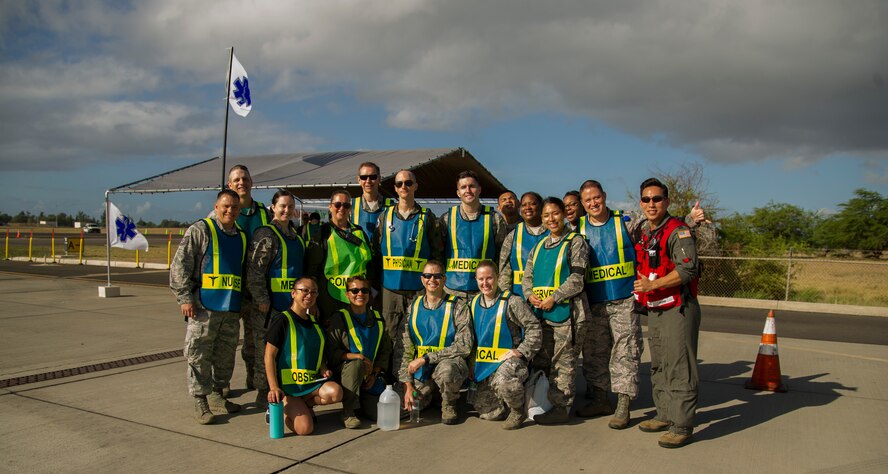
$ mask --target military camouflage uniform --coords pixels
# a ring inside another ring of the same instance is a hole
[[[343,315],[340,313],[332,318],[330,328],[326,334],[326,340],[329,347],[329,359],[333,370],[339,374],[343,393],[343,413],[353,413],[354,409],[360,408],[369,419],[375,420],[379,395],[373,395],[362,389],[362,383],[367,375],[365,365],[362,360],[357,359],[347,360],[342,359],[345,355],[351,352],[349,330]],[[377,372],[388,369],[392,353],[392,341],[384,330],[373,363],[373,367]],[[369,310],[366,315],[366,327],[370,327],[377,323]],[[356,325],[361,323],[352,313],[352,318]]]
[[[385,288],[382,283],[382,275],[384,271],[382,267],[382,235],[379,229],[385,225],[386,211],[379,216],[377,227],[373,237],[374,255],[376,259],[373,264],[377,268],[380,279],[378,286],[382,288],[382,307],[381,314],[385,321],[385,327],[391,342],[398,339],[404,317],[409,312],[408,304],[417,294],[421,294],[423,290],[411,291],[405,291]],[[429,259],[443,261],[443,248],[437,226],[438,221],[433,212],[428,211],[429,220],[424,219],[425,227],[423,234],[428,241],[430,252]],[[393,219],[407,220],[411,219],[423,209],[419,205],[415,204],[407,219],[402,218],[396,203]]]
[[[525,391],[524,383],[528,376],[528,363],[539,350],[542,343],[541,327],[538,319],[533,313],[524,300],[517,296],[511,295],[507,301],[506,320],[512,339],[512,347],[522,355],[522,357],[512,357],[501,364],[494,373],[478,384],[474,404],[475,409],[483,417],[490,417],[503,410],[503,402],[511,411],[524,411]],[[481,306],[488,308],[498,301],[489,302],[482,296]]]
[[[437,352],[428,353],[432,371],[431,377],[425,381],[414,380],[408,372],[408,365],[415,357],[415,348],[410,334],[412,330],[409,324],[409,317],[405,317],[399,342],[395,346],[395,357],[400,360],[399,381],[403,383],[411,382],[422,397],[422,409],[428,406],[435,391],[438,390],[445,402],[455,405],[460,396],[460,390],[467,379],[469,371],[467,361],[474,346],[474,334],[469,309],[464,300],[457,298],[454,304],[451,322],[454,326],[455,333],[453,343]],[[446,295],[442,295],[439,305],[433,308],[424,306],[428,309],[435,309],[445,302]]]
[[[214,390],[220,391],[228,385],[232,376],[240,328],[238,313],[211,311],[204,308],[200,302],[199,294],[202,271],[207,258],[212,259],[212,255],[205,255],[210,239],[206,222],[198,221],[188,228],[179,245],[171,264],[170,275],[170,287],[176,297],[178,304],[194,304],[195,316],[188,319],[184,347],[184,354],[188,367],[186,376],[189,392],[192,396],[207,396]],[[222,230],[229,235],[237,235],[238,229],[228,231]]]
[[[575,391],[576,364],[586,328],[589,309],[584,287],[585,272],[589,259],[588,254],[589,248],[582,236],[577,235],[570,243],[567,252],[570,265],[570,273],[566,280],[552,295],[556,302],[570,299],[571,317],[562,323],[556,323],[542,319],[542,346],[533,361],[534,367],[545,371],[550,384],[548,396],[554,407],[565,407],[569,410],[573,403]],[[533,286],[533,261],[534,251],[531,251],[525,269],[523,288],[525,295],[531,295]],[[551,235],[544,240],[546,248],[556,247],[568,233],[565,228],[565,234],[556,239]]]
[[[638,314],[632,312],[635,299],[631,296],[625,299],[601,302],[590,301],[590,316],[583,345],[583,372],[587,387],[587,395],[591,395],[593,387],[605,391],[610,390],[614,393],[628,395],[632,400],[638,396],[639,368],[644,347],[640,318]],[[631,218],[624,221],[632,246],[639,241],[644,227],[649,225],[647,218],[626,213]],[[696,225],[690,213],[684,221],[692,228]]]
[[[494,237],[494,264],[499,265],[496,260],[500,258],[500,251],[503,245],[508,229],[506,224],[501,215],[491,207],[491,214],[493,223]],[[439,228],[440,238],[445,253],[446,251],[446,242],[450,238],[449,234],[450,230],[450,211],[449,209],[439,217]],[[465,300],[470,300],[479,291],[464,291],[451,289],[445,285],[444,291],[448,294],[455,295]],[[483,205],[476,214],[469,215],[463,210],[461,205],[458,204],[460,216],[467,221],[475,221],[481,217],[483,209]],[[444,264],[446,269],[447,261],[441,260]],[[442,255],[442,259],[446,259],[446,255]]]
[[[514,236],[514,229],[507,234],[504,241],[499,256],[499,274],[497,282],[499,289],[503,291],[511,291],[513,286],[513,270],[511,266],[511,256],[513,248]],[[545,226],[541,225],[535,228],[525,224],[525,227],[531,235],[539,235],[547,230]]]
[[[265,344],[265,338],[271,311],[264,313],[259,310],[259,305],[271,305],[269,290],[268,271],[271,263],[275,258],[280,250],[280,241],[271,229],[259,227],[255,232],[246,257],[246,287],[252,297],[249,316],[244,320],[245,328],[244,333],[246,338],[248,325],[253,338],[254,353],[253,378],[254,387],[259,391],[268,391],[268,385],[264,362]],[[297,231],[289,224],[281,232],[285,238],[296,239]],[[301,272],[297,275],[289,275],[297,278],[301,276]]]

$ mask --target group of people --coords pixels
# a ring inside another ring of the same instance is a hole
[[[357,170],[362,195],[354,198],[345,190],[334,191],[329,201],[329,221],[294,227],[295,197],[283,189],[273,196],[270,208],[252,199],[250,171],[240,164],[229,171],[229,188],[218,193],[213,212],[187,229],[171,266],[170,282],[187,323],[185,350],[188,384],[199,424],[213,423],[215,413],[235,413],[242,407],[226,398],[234,364],[240,321],[244,323],[243,357],[247,368],[246,388],[257,390],[256,406],[283,401],[286,427],[299,435],[313,432],[313,406],[342,402],[342,421],[346,428],[360,428],[363,418],[376,420],[376,401],[387,383],[397,385],[406,411],[440,404],[442,423],[456,424],[461,390],[470,385],[473,404],[481,419],[501,421],[504,429],[518,429],[526,419],[525,384],[532,370],[543,370],[549,381],[548,400],[553,408],[533,418],[538,425],[567,423],[574,401],[577,360],[582,352],[587,402],[575,412],[578,417],[612,416],[607,426],[622,430],[629,425],[630,401],[637,397],[642,349],[640,315],[648,314],[655,417],[638,424],[644,432],[664,432],[658,442],[663,447],[681,447],[691,440],[697,396],[696,349],[701,312],[696,297],[698,264],[692,228],[705,218],[697,205],[683,221],[669,215],[669,189],[654,177],[640,185],[641,217],[608,208],[602,184],[590,179],[561,199],[527,191],[520,198],[510,190],[501,194],[496,208],[482,204],[479,177],[469,170],[456,176],[456,194],[461,202],[438,217],[414,200],[419,183],[411,170],[401,170],[394,176],[395,201],[380,195],[380,166],[366,161]],[[609,392],[616,394],[615,410]]]

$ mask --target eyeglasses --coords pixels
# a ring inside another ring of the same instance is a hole
[[[331,204],[334,208],[339,209],[343,208],[346,209],[350,209],[352,205],[348,202],[332,202]]]
[[[665,198],[661,195],[658,195],[654,196],[642,196],[641,198],[641,202],[646,204],[651,202],[658,203],[662,202]]]
[[[402,186],[406,187],[410,187],[414,185],[414,181],[410,180],[406,180],[402,181],[395,181],[395,184],[394,182],[396,188],[401,188]]]
[[[296,290],[309,295],[317,295],[319,291],[315,290],[306,288],[295,288]]]
[[[374,181],[378,179],[380,175],[376,174],[371,174],[369,175],[359,175],[360,180],[363,181],[369,180]]]
[[[368,294],[370,293],[370,289],[365,287],[361,288],[351,288],[347,290],[350,293],[354,295],[361,294]]]
[[[445,276],[444,275],[443,273],[422,273],[421,276],[426,279],[441,279]]]

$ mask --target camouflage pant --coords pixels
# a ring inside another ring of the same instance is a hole
[[[587,328],[583,348],[583,372],[587,385],[587,392],[591,392],[593,387],[606,391],[628,395],[633,399],[638,396],[639,369],[643,346],[642,333],[639,314],[632,312],[634,298],[630,298],[608,302],[590,303],[591,316],[587,321]]]
[[[514,357],[502,363],[493,374],[478,384],[474,404],[475,409],[480,415],[496,413],[503,408],[503,403],[513,411],[524,411],[525,391],[524,383],[529,375],[526,360]]]
[[[233,371],[240,327],[238,313],[228,312],[214,312],[201,308],[196,310],[195,316],[188,319],[184,347],[184,353],[188,367],[186,376],[189,392],[192,396],[209,395],[214,389],[220,390],[229,384]]]
[[[444,401],[455,405],[460,396],[460,390],[468,376],[468,367],[466,361],[461,358],[456,359],[446,359],[441,361],[434,366],[431,377],[425,381],[414,380],[414,387],[422,396],[423,401],[421,409],[425,408],[429,405],[436,390],[440,391],[441,396]]]
[[[381,314],[385,322],[385,328],[390,337],[390,341],[399,341],[403,325],[404,317],[409,311],[408,305],[413,297],[418,292],[400,291],[393,291],[386,289],[382,289],[382,301],[383,301]]]
[[[577,325],[575,334],[571,334],[572,329],[570,324],[562,326],[552,326],[543,321],[542,326],[542,345],[538,353],[533,360],[534,367],[543,370],[546,374],[550,384],[548,398],[554,407],[571,407],[573,403],[575,394],[575,387],[576,365],[585,328],[581,325]]]
[[[251,310],[249,316],[244,322],[244,348],[246,348],[248,334],[252,337],[251,344],[254,348],[253,353],[253,381],[254,387],[258,390],[268,390],[268,385],[264,359],[266,342],[265,339],[267,331],[266,322],[266,315],[258,310],[257,305],[251,305]],[[248,360],[244,357],[245,362]]]

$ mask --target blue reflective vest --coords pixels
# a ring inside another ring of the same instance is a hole
[[[394,202],[389,198],[384,198],[380,196],[382,202],[378,210],[374,212],[368,212],[362,207],[363,197],[352,198],[352,215],[351,222],[362,227],[368,236],[373,236],[378,224],[378,218],[381,213],[385,211],[386,207],[392,206]]]
[[[377,310],[373,310],[368,314],[364,314],[365,319],[368,317],[373,318],[373,323],[369,327],[358,320],[351,314],[350,310],[345,308],[340,311],[348,329],[349,341],[349,353],[361,353],[370,360],[374,362],[382,339],[384,328],[384,321]]]
[[[430,218],[429,210],[424,208],[407,220],[403,220],[394,216],[397,206],[390,206],[385,212],[384,226],[380,230],[383,277],[383,287],[390,290],[416,291],[423,288],[420,278],[423,268],[430,254],[429,237],[425,235],[426,225],[426,220]]]
[[[445,245],[446,267],[446,287],[453,290],[474,292],[479,290],[475,278],[475,269],[482,260],[487,259],[495,261],[496,255],[494,222],[495,216],[490,206],[483,206],[482,210],[477,219],[473,221],[464,220],[459,211],[459,206],[454,206],[450,211],[449,223]]]
[[[260,227],[269,224],[271,220],[267,209],[263,203],[253,200],[252,206],[248,209],[241,209],[240,213],[237,218],[237,225],[245,232],[248,239],[251,239],[256,230]],[[248,210],[253,210],[250,214],[245,214]]]
[[[542,301],[554,293],[566,280],[570,274],[570,264],[568,250],[571,240],[576,237],[576,233],[570,232],[555,247],[549,248],[544,247],[546,240],[540,241],[534,251],[533,264],[533,276],[532,291]],[[548,311],[534,310],[541,318],[557,323],[562,323],[570,317],[570,300],[556,301],[552,309]]]
[[[590,262],[586,272],[586,282],[585,289],[590,303],[613,301],[631,297],[633,293],[633,283],[636,278],[635,266],[636,256],[635,249],[626,228],[620,211],[611,211],[611,215],[607,222],[600,226],[591,225],[587,216],[582,217],[578,226],[578,230],[584,237],[590,247]]]
[[[479,383],[494,373],[501,363],[501,359],[513,346],[512,336],[507,323],[507,309],[510,292],[503,292],[491,308],[484,308],[481,304],[481,294],[475,296],[472,301],[471,308],[477,345],[475,353],[475,361],[474,380]]]
[[[510,257],[510,265],[512,269],[512,292],[525,299],[523,292],[522,282],[524,274],[524,269],[531,250],[541,241],[549,235],[549,229],[544,230],[540,235],[533,235],[528,232],[524,222],[520,222],[517,226],[513,234],[513,239]]]
[[[424,296],[418,296],[412,305],[408,323],[411,339],[414,345],[414,358],[419,358],[428,353],[437,352],[453,343],[455,336],[455,329],[452,320],[456,299],[454,295],[448,295],[442,303],[434,310],[426,309],[423,304]],[[417,380],[425,381],[431,376],[432,368],[424,364],[414,375]]]
[[[243,264],[246,252],[246,237],[243,231],[236,226],[238,231],[236,235],[227,235],[218,225],[214,218],[203,219],[208,228],[209,241],[203,258],[204,264],[201,274],[201,284],[199,292],[200,302],[206,308],[213,311],[238,312],[241,307],[241,299],[243,268]]]
[[[287,320],[289,330],[282,346],[279,350],[276,359],[279,379],[282,390],[289,396],[302,396],[310,393],[322,385],[324,381],[316,381],[322,366],[325,342],[324,333],[314,316],[308,315],[312,324],[307,327],[295,321],[296,316],[288,310],[281,313]]]
[[[292,239],[283,235],[273,223],[265,226],[270,228],[279,240],[279,248],[268,268],[268,280],[270,288],[271,306],[278,311],[283,311],[289,308],[293,302],[291,293],[295,283],[303,274],[305,243],[298,235]]]

